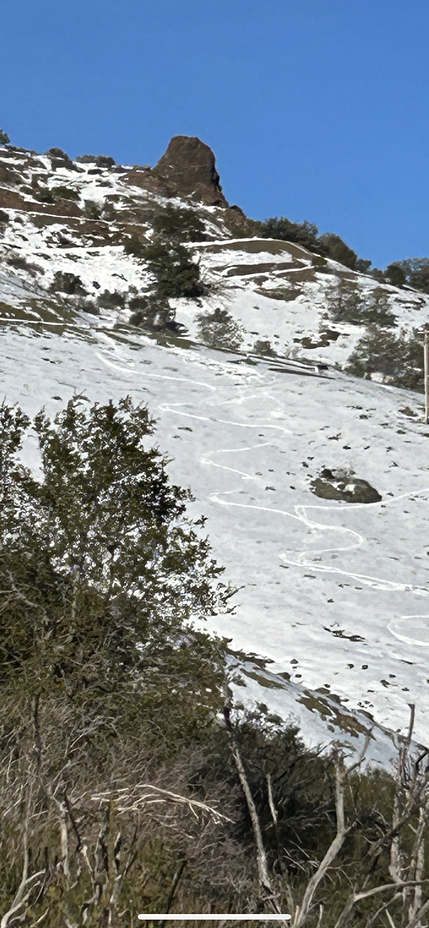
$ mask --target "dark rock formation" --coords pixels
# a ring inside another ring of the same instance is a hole
[[[370,503],[379,502],[382,498],[378,491],[374,488],[365,480],[356,477],[353,471],[335,470],[324,468],[321,472],[319,476],[312,480],[310,487],[312,493],[321,498],[332,500],[341,500],[350,503]]]
[[[172,138],[166,151],[153,170],[152,174],[163,179],[171,189],[172,193],[181,196],[190,196],[194,199],[209,205],[228,207],[228,204],[222,192],[219,175],[216,170],[215,157],[211,149],[197,137],[177,136]]]
[[[77,166],[68,155],[68,154],[61,149],[56,147],[54,147],[47,150],[45,153],[51,160],[52,169],[55,170],[58,168],[66,168],[70,170],[77,171],[81,170]]]

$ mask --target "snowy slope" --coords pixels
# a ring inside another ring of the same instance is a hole
[[[112,241],[121,228],[110,221],[106,233],[88,230],[86,219],[57,217],[39,227],[31,210],[4,206],[11,217],[0,244],[2,395],[34,415],[43,404],[52,415],[78,392],[89,402],[128,395],[147,404],[158,420],[158,443],[171,455],[170,473],[173,480],[193,488],[195,514],[205,514],[214,555],[226,568],[226,578],[239,587],[236,614],[211,620],[212,627],[232,640],[248,688],[236,684],[238,698],[264,702],[271,711],[296,719],[312,742],[342,735],[351,744],[360,743],[373,718],[380,728],[371,755],[378,760],[390,743],[386,730],[405,730],[411,703],[417,703],[415,737],[425,743],[429,710],[429,530],[428,428],[421,421],[421,396],[348,377],[336,368],[319,377],[314,374],[315,360],[343,363],[360,334],[357,326],[342,327],[340,337],[322,349],[304,349],[299,338],[313,337],[323,319],[326,274],[318,274],[307,251],[286,243],[221,237],[221,209],[205,208],[212,241],[198,245],[204,274],[217,282],[218,292],[198,307],[190,301],[177,301],[177,318],[188,328],[188,339],[150,338],[127,324],[127,308],[94,316],[79,310],[79,303],[49,290],[57,270],[77,272],[91,298],[100,289],[123,290],[145,286],[144,263],[126,255],[121,244]],[[309,485],[324,468],[339,469],[366,480],[381,494],[380,503],[355,504],[316,498]],[[224,305],[246,330],[239,353],[210,350],[198,344],[197,313]],[[103,198],[106,188],[127,201],[154,201],[154,195],[128,186],[109,168],[94,176],[82,165],[66,179],[80,190],[82,200]],[[421,325],[428,301],[424,295],[387,288],[401,325]],[[268,339],[285,362],[246,358],[257,338]],[[301,275],[299,294],[292,300],[270,298],[269,291],[290,287],[292,275]],[[5,160],[24,176],[26,156],[10,151]],[[266,669],[243,658],[253,654],[270,660]],[[362,287],[373,288],[375,281],[347,271]],[[26,462],[37,467],[35,449],[29,444],[25,450]],[[25,258],[24,267],[8,263],[11,253]],[[41,172],[48,171],[47,159],[38,156]]]

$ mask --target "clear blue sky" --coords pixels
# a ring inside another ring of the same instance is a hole
[[[15,144],[41,151],[57,145],[73,156],[84,153],[111,154],[118,162],[155,164],[174,134],[197,135],[213,148],[226,197],[256,219],[281,214],[298,222],[308,218],[323,231],[336,231],[361,255],[379,266],[408,256],[429,256],[429,131],[428,108],[429,72],[429,0],[273,0],[54,0],[7,0],[2,4],[0,34],[0,124]]]

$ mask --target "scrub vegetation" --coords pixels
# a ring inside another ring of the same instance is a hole
[[[414,928],[428,907],[425,857],[428,783],[427,752],[411,757],[411,733],[400,749],[396,780],[383,772],[362,773],[361,759],[349,764],[338,749],[326,757],[305,748],[296,729],[285,725],[262,705],[252,714],[231,706],[226,668],[227,642],[203,631],[199,620],[221,610],[231,611],[232,590],[222,581],[223,571],[213,560],[201,520],[191,521],[185,511],[191,492],[169,483],[167,461],[153,440],[154,423],[145,407],[135,407],[129,398],[85,411],[83,399],[74,398],[52,423],[42,411],[32,422],[16,406],[0,408],[0,610],[0,806],[3,824],[0,840],[0,901],[3,926],[133,926],[139,912],[290,912],[292,926],[365,926],[392,923]],[[31,437],[40,450],[40,475],[37,480],[19,461],[20,446]]]

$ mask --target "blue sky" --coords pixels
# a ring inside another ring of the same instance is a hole
[[[41,151],[57,145],[73,156],[84,153],[111,154],[118,162],[155,164],[174,134],[197,135],[214,149],[225,195],[255,219],[282,214],[297,222],[308,218],[323,231],[339,233],[359,254],[381,267],[394,260],[412,256],[429,256],[429,122],[427,117],[429,80],[429,3],[425,0],[283,0],[62,0],[8,0],[2,5],[0,43],[2,78],[0,90],[0,124],[15,144]]]

